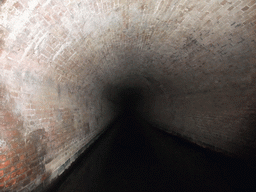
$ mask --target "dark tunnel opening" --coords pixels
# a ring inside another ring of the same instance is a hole
[[[92,192],[97,191],[101,192],[124,191],[130,192],[149,191],[223,191],[251,190],[256,188],[256,170],[252,168],[239,158],[235,158],[207,149],[201,147],[181,137],[172,135],[165,132],[162,127],[158,127],[146,121],[143,117],[142,109],[145,103],[149,101],[153,102],[155,98],[155,94],[147,85],[142,82],[135,81],[131,83],[120,83],[106,87],[103,95],[114,105],[114,109],[118,112],[117,118],[113,123],[109,125],[107,130],[90,148],[87,152],[80,157],[76,164],[58,185],[49,191],[61,192],[80,191]]]
[[[115,121],[109,125],[107,130],[90,148],[87,152],[82,155],[76,163],[57,185],[50,189],[50,191],[62,192],[79,191],[93,192],[96,191],[103,192],[118,191],[122,192],[157,191],[161,192],[174,191],[223,191],[250,190],[256,188],[256,170],[248,166],[245,162],[238,158],[234,158],[211,150],[203,148],[181,137],[167,133],[160,127],[153,125],[145,120],[142,113],[145,102],[154,101],[155,95],[151,89],[145,84],[137,81],[131,83],[121,83],[109,86],[104,91],[104,96],[113,103],[115,110],[119,112]]]
[[[181,138],[166,133],[139,118],[132,113],[123,113],[116,121],[112,123],[104,134],[91,146],[87,152],[83,154],[65,177],[59,183],[49,190],[52,192],[68,192],[72,191],[83,192],[110,192],[115,191],[126,192],[157,191],[161,192],[174,191],[237,191],[255,189],[256,171],[247,166],[244,162],[239,159],[229,157],[213,151],[202,148]],[[126,94],[127,89],[119,95],[124,96],[122,101],[128,101],[127,96],[136,92],[134,90]],[[138,100],[137,96],[132,97],[132,101]]]
[[[117,84],[106,86],[103,91],[103,96],[114,105],[114,110],[117,111],[117,116],[132,116],[140,118],[143,116],[143,108],[147,102],[154,102],[155,96],[157,90],[152,90],[146,83],[135,78],[130,77],[129,79],[126,79],[126,81],[122,81]]]
[[[118,89],[117,94],[117,101],[116,101],[118,106],[116,107],[120,109],[120,114],[125,115],[130,115],[128,116],[135,115],[137,114],[135,113],[139,111],[138,110],[139,106],[143,103],[143,99],[145,99],[143,93],[143,89],[140,87],[119,87],[121,88],[116,88]]]

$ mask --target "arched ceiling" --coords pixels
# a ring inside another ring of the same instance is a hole
[[[28,69],[37,75],[43,77],[51,75],[60,82],[72,82],[84,88],[89,83],[94,82],[102,87],[107,83],[113,83],[130,74],[142,75],[160,84],[167,92],[184,93],[195,92],[210,89],[221,88],[235,84],[243,85],[250,82],[255,75],[256,21],[256,2],[252,0],[199,0],[160,0],[156,1],[150,0],[66,0],[62,1],[58,0],[10,0],[1,2],[0,24],[1,30],[1,60],[7,64],[2,67],[3,73],[8,74],[8,67],[14,66],[18,69]]]

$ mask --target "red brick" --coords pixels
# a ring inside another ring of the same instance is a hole
[[[4,177],[4,182],[6,182],[10,180],[11,175],[10,174]]]
[[[35,147],[31,144],[27,144],[26,148],[25,146],[26,152],[30,154],[30,151],[35,151]]]
[[[11,171],[11,167],[9,167],[3,170],[4,171],[4,175],[9,174]]]
[[[32,157],[30,156],[34,157],[36,154],[36,150],[32,148],[33,149],[27,150],[27,156]]]
[[[39,162],[37,161],[35,161],[29,165],[29,168],[32,169],[38,166],[39,164]]]
[[[13,165],[10,169],[10,172],[12,172],[16,170],[16,169]]]
[[[20,175],[20,170],[16,171],[11,174],[11,178],[15,178],[16,176]]]
[[[8,112],[6,114],[5,112],[4,121],[7,122],[12,122],[17,119],[14,119],[12,115]]]
[[[2,163],[0,163],[0,169],[3,169],[9,166],[10,164],[10,160],[9,160],[7,161],[6,161]]]
[[[20,157],[16,156],[12,158],[12,164],[14,164],[18,162],[19,160],[19,158]]]
[[[2,170],[0,170],[0,176],[1,178],[4,174],[4,171]]]
[[[25,167],[21,170],[21,174],[25,173],[28,169],[29,168]]]
[[[6,155],[0,155],[0,162],[3,161],[1,162],[5,162],[7,159]]]
[[[12,179],[12,180],[6,183],[6,188],[10,187],[14,185],[15,185],[16,181],[16,179]]]
[[[28,177],[31,175],[32,175],[33,171],[31,170],[30,170],[26,173]]]
[[[16,165],[17,169],[19,169],[24,166],[24,163],[21,162]]]
[[[16,130],[12,130],[14,131],[5,131],[5,133],[4,133],[6,137],[11,139],[17,137],[21,136],[20,135],[20,133]]]
[[[17,183],[18,183],[25,179],[26,177],[26,175],[24,174],[20,176],[17,178]]]
[[[17,142],[12,142],[11,145],[13,149],[15,149],[19,147],[21,145]]]
[[[26,152],[26,148],[19,148],[15,150],[17,154],[22,154]]]
[[[37,177],[37,174],[32,174],[30,178],[30,182],[34,181]]]
[[[4,183],[0,183],[0,189],[1,189],[5,188],[5,184]]]
[[[41,179],[43,181],[47,179],[49,176],[50,178],[51,172],[46,172],[48,173],[44,173]]]
[[[15,152],[13,151],[11,151],[7,153],[7,157],[8,159],[13,157],[14,155],[15,157]]]
[[[7,146],[1,148],[1,153],[4,153],[8,151],[9,150]]]
[[[30,182],[30,178],[27,178],[27,179],[23,181],[22,185],[23,187],[29,184]]]
[[[21,161],[25,159],[25,155],[20,155],[20,159]]]

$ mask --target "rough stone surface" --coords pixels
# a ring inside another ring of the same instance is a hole
[[[255,128],[256,38],[256,0],[250,0],[120,0],[1,0],[0,5],[0,191],[31,191],[45,180],[51,180],[57,177],[56,171],[93,138],[117,115],[116,103],[111,101],[117,97],[115,88],[124,84],[131,86],[140,86],[151,91],[145,93],[144,101],[139,110],[143,114],[144,118],[162,126],[166,131],[181,135],[203,146],[209,145],[221,150],[255,157]],[[109,90],[114,90],[111,95]]]

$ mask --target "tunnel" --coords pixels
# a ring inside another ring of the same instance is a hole
[[[7,192],[55,191],[218,191],[255,190],[256,148],[256,6],[256,0],[54,0],[0,0],[0,191]]]

